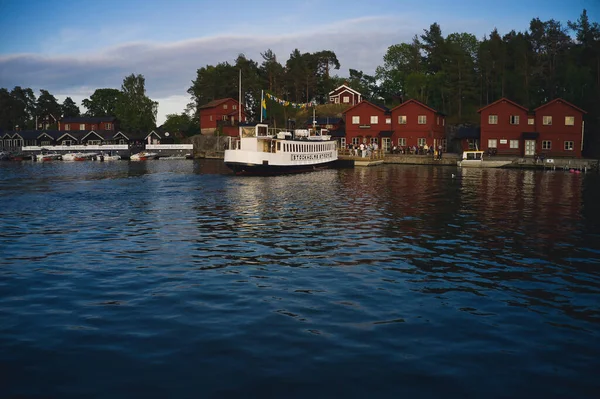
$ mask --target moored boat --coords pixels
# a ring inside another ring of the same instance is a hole
[[[130,160],[135,161],[142,161],[146,160],[155,159],[159,156],[157,155],[159,154],[146,151],[142,151],[138,153],[131,155]]]
[[[62,159],[62,155],[56,152],[45,151],[43,150],[41,154],[36,155],[36,160],[47,162],[49,161],[60,160]]]
[[[499,168],[511,164],[513,161],[509,160],[484,159],[484,151],[464,151],[461,159],[457,162],[457,166],[461,167],[482,168]]]
[[[236,174],[273,175],[305,172],[328,167],[338,159],[338,150],[336,140],[331,138],[326,129],[317,130],[313,129],[298,129],[290,131],[270,129],[266,124],[259,123],[254,126],[240,126],[240,137],[234,140],[230,137],[229,148],[224,151],[224,163]]]
[[[109,161],[120,160],[121,158],[122,157],[117,154],[113,154],[111,151],[107,152],[108,153],[103,152],[98,155],[97,155],[96,159],[100,161]]]
[[[67,153],[62,155],[62,160],[65,161],[75,161],[77,157],[81,157],[82,155],[82,153]]]

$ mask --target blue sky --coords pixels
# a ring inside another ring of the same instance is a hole
[[[271,48],[283,64],[295,47],[302,52],[312,52],[325,49],[334,51],[341,63],[340,76],[347,76],[349,67],[372,74],[390,45],[410,40],[416,34],[420,34],[434,22],[440,23],[444,36],[454,32],[470,32],[481,38],[495,28],[502,34],[511,30],[524,31],[532,18],[555,19],[565,23],[577,19],[584,7],[592,21],[600,21],[600,0],[531,0],[492,2],[477,1],[327,0],[246,0],[196,0],[95,0],[0,0],[0,86],[10,89],[18,85],[36,90],[47,89],[61,100],[69,96],[79,103],[96,89],[106,87],[119,88],[124,77],[132,73],[145,75],[148,95],[159,103],[159,124],[167,113],[181,113],[190,99],[186,92],[200,67],[224,61],[232,62],[240,52],[259,62],[261,52]]]

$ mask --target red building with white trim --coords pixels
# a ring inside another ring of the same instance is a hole
[[[502,155],[523,156],[523,154],[534,155],[536,151],[535,142],[537,135],[535,127],[535,116],[529,112],[527,108],[512,101],[506,98],[502,98],[479,109],[481,125],[480,150],[486,151],[495,149],[498,155]]]
[[[546,156],[576,157],[580,158],[582,154],[584,125],[583,115],[587,112],[562,99],[557,98],[535,109],[535,125],[539,134],[537,145],[538,152]]]
[[[234,136],[238,135],[238,126],[240,110],[240,105],[238,101],[232,98],[219,99],[214,100],[198,108],[201,135],[202,134],[214,134],[218,129],[222,129],[222,133],[226,135]],[[242,106],[241,113],[241,119],[246,122],[246,115]]]
[[[445,114],[442,113],[414,99],[410,99],[402,103],[391,110],[391,117],[393,129],[393,137],[392,135],[393,146],[397,146],[401,148],[412,147],[423,147],[425,146],[437,148],[441,145],[445,153],[446,149],[445,122]]]
[[[87,117],[84,116],[80,117],[69,117],[61,119],[58,123],[58,131],[93,131],[99,130],[117,132],[119,127],[118,121],[116,117],[109,116],[105,117]]]
[[[353,106],[361,102],[362,100],[362,95],[357,91],[351,88],[347,84],[343,84],[329,93],[329,102],[337,104],[345,104]]]
[[[380,148],[384,147],[389,144],[392,134],[391,117],[387,108],[363,100],[363,101],[348,109],[344,112],[345,120],[345,141],[340,145],[351,144],[356,145],[377,143]]]

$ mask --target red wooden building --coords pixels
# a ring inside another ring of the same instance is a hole
[[[537,136],[536,149],[538,153],[543,154],[547,157],[581,157],[583,141],[584,124],[583,115],[587,112],[562,99],[558,98],[551,101],[535,109],[535,123]]]
[[[397,146],[401,148],[412,147],[423,147],[425,146],[437,148],[441,145],[444,152],[446,151],[445,122],[445,115],[438,111],[416,100],[412,99],[404,102],[394,108],[390,111],[393,129],[393,134],[392,138],[393,146]]]
[[[96,131],[100,130],[105,131],[117,132],[119,128],[118,118],[109,116],[107,117],[87,117],[70,117],[61,119],[58,123],[58,131]]]
[[[391,117],[388,109],[364,100],[354,106],[348,109],[344,112],[345,118],[345,140],[342,140],[341,145],[343,146],[347,144],[354,145],[378,143],[379,148],[387,146],[388,150],[392,134]]]
[[[485,151],[490,150],[495,151],[499,155],[513,155],[511,156],[535,155],[536,150],[535,145],[537,134],[535,128],[535,116],[529,112],[527,108],[512,101],[506,98],[502,98],[478,110],[480,114],[481,126],[480,149]]]
[[[329,93],[329,102],[337,104],[347,104],[353,106],[361,102],[362,100],[362,95],[357,91],[351,88],[347,84],[343,84]]]
[[[222,129],[222,133],[226,135],[234,136],[238,135],[238,128],[240,109],[240,105],[238,101],[232,98],[219,99],[214,100],[198,108],[199,116],[201,134],[214,134],[218,129]],[[242,107],[241,112],[242,121],[246,121],[246,114]]]
[[[485,151],[492,150],[498,155],[519,156],[534,156],[541,153],[546,157],[581,157],[584,127],[583,116],[586,112],[562,99],[555,99],[537,108],[532,112],[520,105],[505,98],[502,98],[478,110],[481,115],[481,149]]]

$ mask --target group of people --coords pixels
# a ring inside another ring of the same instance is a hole
[[[437,161],[442,159],[443,148],[440,144],[437,149],[433,146],[429,146],[426,144],[422,146],[415,146],[417,145],[409,146],[405,147],[401,146],[400,147],[394,146],[392,150],[392,154],[399,154],[422,155],[432,155]]]
[[[377,152],[379,149],[378,143],[373,143],[367,144],[361,143],[360,145],[350,144],[348,145],[348,149],[351,156],[368,157],[372,154]]]

